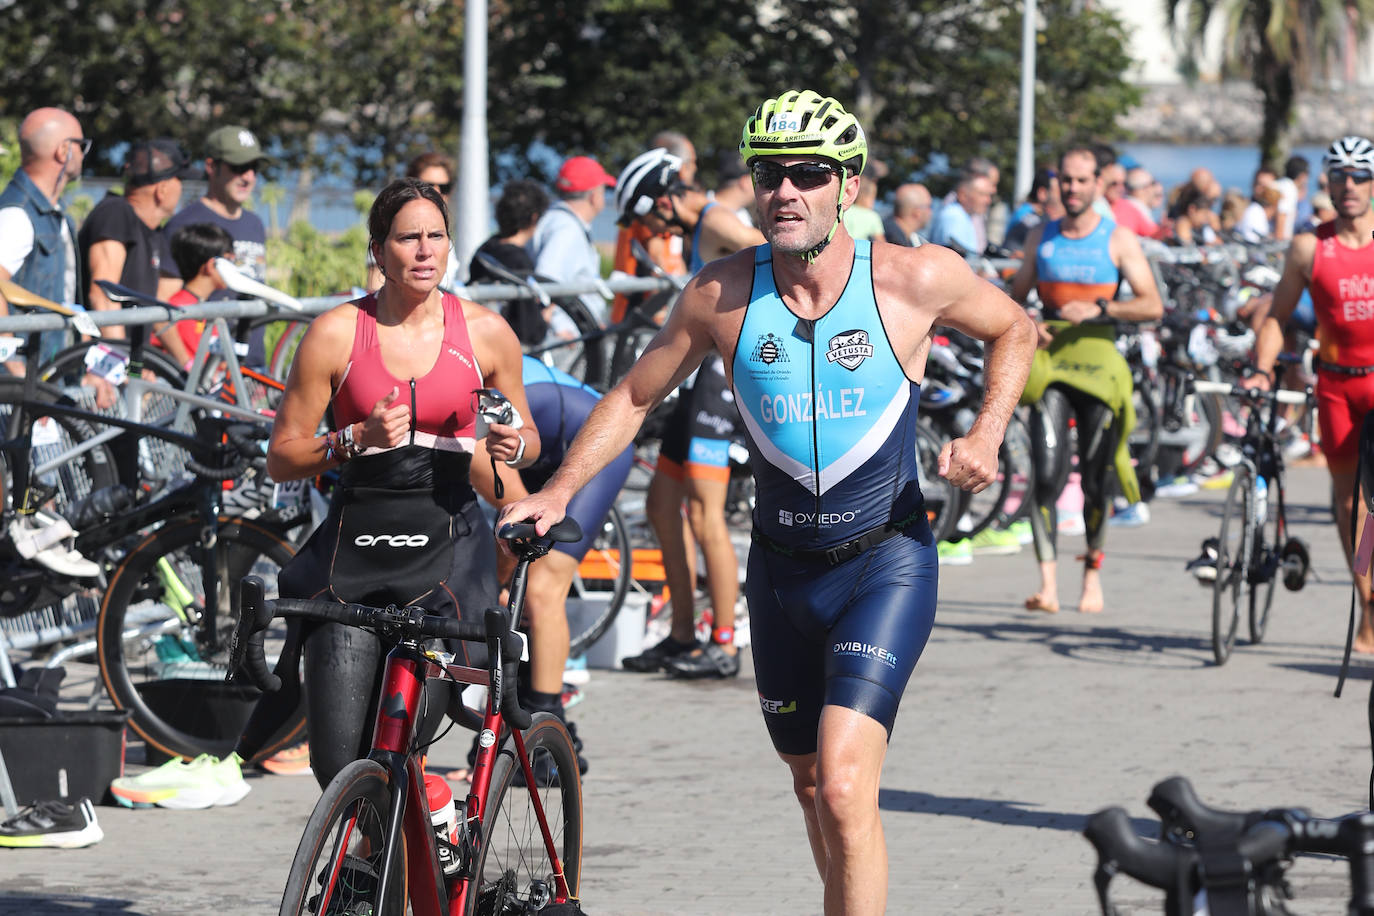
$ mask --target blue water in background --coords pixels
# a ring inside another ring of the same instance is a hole
[[[1187,180],[1192,170],[1200,166],[1210,169],[1226,189],[1238,189],[1248,196],[1254,173],[1259,163],[1259,151],[1255,146],[1179,145],[1144,143],[1118,144],[1117,150],[1151,171],[1167,190]],[[362,223],[364,218],[353,208],[355,188],[336,178],[323,177],[316,181],[311,193],[310,222],[320,231],[334,233]],[[616,231],[614,219],[608,208],[594,222],[592,235],[597,242],[614,242]],[[1311,190],[1316,191],[1316,177],[1325,147],[1304,146],[1294,149],[1295,154],[1304,156],[1309,160]],[[290,195],[294,188],[294,173],[284,173],[267,179],[285,187],[289,193],[278,209],[278,220],[284,224],[291,211]],[[98,202],[109,182],[85,180],[70,193],[85,194]],[[187,181],[184,201],[193,200],[203,192],[203,184]],[[251,207],[268,223],[269,214],[258,198]],[[1014,163],[1004,166],[1005,172],[1014,172]],[[494,194],[488,208],[494,205]]]

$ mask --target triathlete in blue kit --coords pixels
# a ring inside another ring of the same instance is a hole
[[[857,242],[844,230],[840,215],[856,198],[868,148],[858,121],[833,99],[795,90],[765,102],[746,122],[740,150],[751,169],[765,244],[707,264],[691,281],[665,327],[624,379],[593,412],[562,464],[541,492],[505,508],[503,518],[535,518],[542,529],[561,518],[572,495],[631,440],[647,412],[714,350],[722,355],[747,434],[758,489],[747,588],[759,698],[776,750],[789,768],[824,889],[825,913],[881,914],[886,902],[887,858],[877,803],[882,763],[899,700],[933,622],[937,565],[915,467],[914,422],[933,326],[948,325],[987,342],[987,389],[982,410],[967,436],[945,446],[940,473],[961,488],[979,491],[994,480],[1001,437],[1025,381],[1035,343],[1035,328],[1018,307],[947,249]]]

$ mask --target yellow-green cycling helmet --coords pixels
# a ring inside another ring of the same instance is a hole
[[[847,112],[838,101],[810,90],[800,91],[792,90],[764,102],[745,123],[739,148],[747,166],[760,156],[813,155],[829,159],[845,169],[850,176],[862,174],[867,158],[866,137],[855,116]]]

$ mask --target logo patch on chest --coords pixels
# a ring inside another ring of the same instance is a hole
[[[765,333],[759,337],[750,355],[751,360],[770,365],[776,362],[789,362],[790,358],[787,353],[782,338],[771,333]]]
[[[830,339],[828,351],[826,355],[828,362],[838,363],[843,367],[852,371],[856,369],[864,359],[873,356],[874,348],[869,342],[868,331],[860,329],[854,329],[834,336]]]

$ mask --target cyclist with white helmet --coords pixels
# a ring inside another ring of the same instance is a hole
[[[560,519],[569,498],[630,440],[647,412],[714,350],[720,353],[747,433],[758,490],[746,584],[759,700],[776,750],[789,768],[823,884],[825,913],[881,914],[886,904],[887,858],[878,807],[880,771],[901,695],[933,625],[938,561],[917,477],[915,426],[920,386],[935,324],[951,326],[987,342],[987,388],[982,408],[968,435],[945,446],[940,459],[941,473],[958,486],[981,491],[996,477],[998,447],[1029,370],[1036,330],[1020,308],[947,249],[852,240],[841,224],[842,213],[856,198],[868,147],[860,124],[835,99],[793,90],[763,103],[746,121],[740,149],[752,173],[765,244],[707,264],[690,282],[664,328],[624,379],[594,411],[557,473],[540,493],[506,508],[503,518],[534,518],[541,530]]]
[[[657,465],[647,494],[647,515],[660,543],[671,604],[671,631],[662,641],[641,654],[622,660],[625,668],[646,673],[662,669],[672,676],[691,678],[735,677],[741,667],[734,642],[735,604],[738,594],[738,562],[724,514],[729,485],[729,445],[740,423],[718,354],[712,354],[680,392],[677,405],[666,424]],[[638,222],[651,232],[680,234],[690,242],[689,268],[694,274],[710,261],[765,241],[757,229],[743,223],[733,212],[709,199],[704,190],[682,180],[682,159],[659,147],[637,156],[621,173],[614,198],[622,226]],[[711,637],[703,647],[695,639],[693,574],[696,566],[692,541],[702,551],[713,615]],[[685,500],[691,540],[684,533],[681,509]]]
[[[1272,368],[1283,345],[1283,330],[1293,314],[1304,289],[1309,289],[1314,306],[1319,344],[1316,388],[1321,446],[1335,489],[1336,524],[1349,563],[1351,559],[1349,494],[1353,489],[1359,432],[1364,415],[1374,406],[1374,238],[1374,208],[1374,143],[1365,137],[1347,136],[1333,142],[1322,160],[1337,217],[1311,232],[1295,236],[1288,251],[1283,275],[1274,292],[1271,312],[1260,329],[1256,360],[1260,372],[1246,383],[1267,388],[1273,379]],[[1357,577],[1363,607],[1360,625],[1354,639],[1354,651],[1374,654],[1374,617],[1371,613],[1369,579]]]

